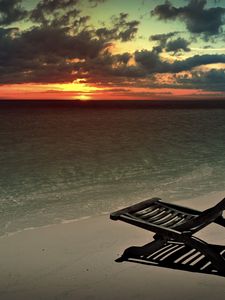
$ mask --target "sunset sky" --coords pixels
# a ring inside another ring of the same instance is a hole
[[[225,98],[225,0],[123,0],[0,0],[0,99],[79,99],[83,100],[102,99],[216,99]]]

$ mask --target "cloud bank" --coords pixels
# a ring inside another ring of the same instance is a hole
[[[157,75],[164,76],[171,75],[174,83],[164,81],[162,87],[201,88],[205,90],[224,91],[225,82],[224,69],[214,69],[207,71],[196,71],[197,67],[213,64],[225,64],[225,54],[192,54],[192,47],[193,38],[187,38],[187,34],[200,35],[211,37],[222,35],[222,28],[224,24],[225,8],[217,6],[208,8],[206,0],[190,0],[186,5],[179,7],[174,6],[170,1],[155,6],[151,13],[151,18],[157,18],[161,21],[176,21],[183,22],[187,29],[186,36],[183,32],[175,31],[151,35],[148,41],[143,42],[143,48],[138,50],[125,51],[118,53],[113,51],[114,45],[135,42],[139,37],[140,18],[132,19],[127,12],[123,12],[111,18],[107,23],[92,24],[91,16],[82,11],[81,0],[41,0],[32,8],[28,10],[22,0],[0,0],[0,84],[27,83],[61,83],[72,82],[77,79],[103,86],[118,87],[122,83],[126,86],[134,85],[139,86],[160,86]],[[96,6],[103,4],[106,0],[87,0],[86,2],[90,9],[95,9]],[[25,27],[20,27],[20,22],[24,22]],[[189,76],[182,74],[187,71]]]

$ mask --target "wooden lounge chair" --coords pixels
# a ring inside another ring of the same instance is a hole
[[[211,265],[210,270],[213,270],[221,274],[225,274],[225,247],[208,244],[192,235],[213,222],[225,227],[225,220],[222,215],[223,211],[225,208],[225,198],[216,205],[202,212],[192,209],[173,204],[167,203],[158,198],[153,198],[112,213],[109,217],[113,220],[121,220],[139,227],[156,233],[154,236],[154,241],[142,247],[129,247],[118,261],[130,260],[130,258],[141,259],[150,258],[155,252],[168,250],[166,257],[170,257],[169,264],[172,262],[171,255],[174,254],[175,261],[179,260],[177,251],[173,252],[175,245],[179,250],[179,244],[182,250],[179,254],[188,255],[193,251],[200,254],[203,259],[201,262],[197,261],[199,266],[204,269],[207,264]],[[164,263],[168,266],[168,260]]]

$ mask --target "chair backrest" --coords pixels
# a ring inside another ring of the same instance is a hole
[[[200,230],[205,227],[211,223],[215,221],[220,217],[222,217],[223,210],[225,209],[225,199],[224,197],[219,203],[212,207],[207,209],[202,212],[197,216],[194,218],[189,220],[185,223],[177,226],[173,229],[175,229],[179,231],[183,231],[188,230],[194,233]],[[217,223],[221,223],[221,220],[220,222]]]

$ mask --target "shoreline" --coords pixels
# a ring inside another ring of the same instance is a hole
[[[50,300],[57,299],[77,299],[81,300],[92,299],[126,300],[147,299],[166,300],[175,299],[181,294],[185,300],[190,300],[202,298],[206,300],[210,299],[219,300],[224,299],[225,288],[224,286],[225,278],[217,276],[168,269],[152,266],[147,266],[126,262],[119,264],[114,262],[122,253],[125,248],[135,245],[143,245],[152,239],[152,233],[124,223],[109,220],[109,216],[105,215],[68,223],[58,224],[22,231],[14,235],[1,237],[0,242],[0,274],[1,278],[0,285],[0,296],[2,300],[46,299]],[[197,235],[201,238],[207,239],[215,243],[225,244],[224,231],[216,225],[210,225],[207,230],[203,230]],[[219,201],[218,197],[222,192],[217,195],[200,198],[205,201],[190,200],[180,201],[179,204],[202,209],[210,207]]]
[[[214,205],[225,197],[225,191],[221,191],[217,192],[212,192],[208,194],[202,195],[201,196],[187,199],[175,200],[170,202],[178,203],[184,206],[188,206],[192,205],[192,208],[202,210]],[[110,211],[106,212],[101,212],[95,215],[91,215],[83,216],[73,219],[63,219],[58,222],[54,223],[51,223],[40,226],[32,226],[17,230],[18,231],[7,232],[2,235],[0,235],[0,239],[18,234],[25,231],[30,231],[47,228],[58,225],[68,224],[75,223],[85,220],[89,220],[94,218],[98,218],[104,216],[108,216],[109,218],[110,212]],[[114,208],[115,211],[123,208],[124,206],[121,206],[121,205]],[[167,201],[169,201],[164,198],[162,198],[162,200]],[[128,204],[126,205],[128,206],[132,204],[132,203]],[[141,199],[143,200],[138,200],[141,201],[146,199]]]

